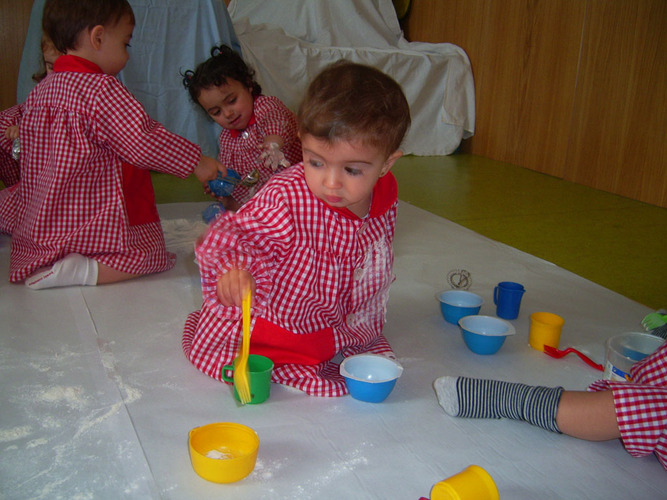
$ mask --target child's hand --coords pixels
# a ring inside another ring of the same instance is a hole
[[[222,305],[227,306],[236,306],[241,307],[244,294],[250,288],[254,296],[255,288],[255,282],[253,277],[248,271],[237,269],[232,269],[219,277],[217,283],[217,296]]]
[[[227,175],[227,169],[217,160],[213,158],[205,156],[202,156],[201,160],[194,170],[194,174],[201,183],[205,185],[208,181],[216,178],[219,172],[221,172],[223,177]]]
[[[14,126],[9,126],[5,131],[5,137],[13,141],[19,137],[19,126],[17,125],[12,125]]]
[[[272,171],[276,171],[280,167],[286,168],[290,166],[290,164],[281,150],[279,144],[275,142],[265,142],[262,146],[262,152],[260,155],[260,159],[265,167],[270,167]]]

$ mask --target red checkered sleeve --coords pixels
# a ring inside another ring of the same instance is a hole
[[[18,191],[19,186],[16,184],[13,186],[0,190],[0,233],[12,234],[14,231],[16,218],[19,206]]]
[[[588,388],[592,391],[612,390],[618,424],[624,446],[631,455],[639,457],[654,453],[667,471],[667,342],[654,353],[634,365],[631,370],[632,383],[602,380],[596,382]]]
[[[257,286],[255,301],[259,305],[266,301],[267,291],[271,286],[275,269],[270,263],[280,260],[280,256],[287,255],[294,238],[294,224],[285,199],[274,192],[263,198],[263,202],[254,211],[240,210],[234,214],[229,212],[223,213],[211,227],[204,241],[197,249],[197,260],[200,268],[203,296],[209,307],[220,317],[239,317],[239,310],[223,307],[217,299],[216,288],[218,277],[231,269],[244,269],[252,274]]]
[[[20,177],[19,166],[19,162],[12,157],[12,152],[13,140],[6,137],[5,133],[8,128],[19,124],[23,110],[23,105],[16,105],[0,112],[0,179],[6,187],[12,186],[18,182]]]
[[[171,132],[150,117],[145,111],[143,107],[116,78],[108,78],[105,85],[101,86],[97,99],[97,115],[93,125],[97,140],[106,145],[123,160],[137,167],[153,170],[184,178],[191,174],[201,158],[201,148],[186,139]]]

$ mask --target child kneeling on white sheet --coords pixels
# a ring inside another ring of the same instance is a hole
[[[193,173],[203,183],[227,172],[217,160],[203,156],[198,146],[168,131],[148,116],[141,105],[116,78],[129,59],[128,49],[135,22],[132,9],[127,0],[46,0],[43,16],[43,29],[61,55],[55,62],[53,71],[28,96],[20,126],[21,150],[21,180],[14,186],[17,194],[0,204],[0,228],[12,234],[10,262],[10,282],[21,282],[34,289],[73,285],[92,285],[116,282],[171,269],[176,257],[167,251],[155,202],[149,168],[184,178]]]
[[[524,421],[547,430],[587,440],[598,441],[621,438],[624,446],[631,455],[638,457],[654,453],[667,471],[667,342],[655,352],[631,367],[631,382],[600,380],[590,386],[588,391],[567,391],[560,387],[541,387],[495,380],[486,380],[463,377],[441,377],[435,380],[434,387],[439,402],[447,414],[457,417],[470,418],[507,418]]]
[[[302,152],[298,132],[296,116],[276,96],[263,96],[261,87],[254,77],[254,72],[233,49],[222,44],[211,49],[211,57],[196,67],[195,71],[185,71],[183,82],[193,100],[222,128],[219,138],[219,160],[226,168],[233,169],[244,179],[250,176],[256,180],[250,185],[237,184],[230,195],[220,198],[225,209],[236,210],[256,193],[274,173],[302,161]]]
[[[243,292],[249,288],[254,291],[250,353],[266,355],[275,363],[271,381],[296,388],[315,396],[342,396],[348,392],[339,370],[339,358],[367,351],[393,357],[392,349],[382,333],[389,289],[393,279],[393,242],[397,205],[397,183],[390,170],[402,153],[399,148],[410,122],[409,107],[400,86],[384,73],[367,66],[342,62],[326,68],[310,85],[297,115],[304,161],[272,176],[262,189],[235,213],[223,212],[212,224],[203,242],[196,248],[204,300],[201,310],[189,315],[184,329],[183,346],[186,356],[200,370],[220,381],[222,367],[231,363],[238,350],[242,331],[241,306]]]

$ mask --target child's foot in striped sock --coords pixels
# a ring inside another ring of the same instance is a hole
[[[474,379],[463,377],[442,377],[434,380],[434,387],[439,403],[448,415],[467,418],[508,418],[516,420],[522,420],[551,431],[560,432],[555,420],[562,389],[561,387],[551,388],[492,380]]]

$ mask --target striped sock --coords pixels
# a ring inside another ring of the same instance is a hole
[[[449,415],[467,418],[508,418],[516,420],[522,420],[547,430],[560,433],[556,421],[556,414],[562,391],[562,387],[551,388],[491,380],[474,379],[463,377],[441,377],[434,382],[434,387],[440,404]]]
[[[658,336],[664,339],[667,339],[667,324],[665,324],[650,331],[651,334],[654,335]]]

